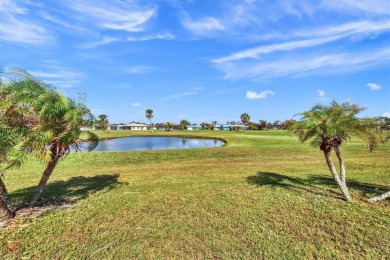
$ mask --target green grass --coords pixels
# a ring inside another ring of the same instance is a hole
[[[390,189],[390,143],[371,153],[367,152],[363,145],[353,142],[343,147],[342,151],[346,160],[348,185],[355,202],[349,204],[344,202],[330,175],[320,150],[305,144],[300,144],[285,131],[234,132],[226,131],[205,131],[171,132],[155,131],[153,135],[179,135],[222,138],[228,143],[220,148],[125,152],[97,152],[72,154],[59,164],[49,182],[42,198],[59,207],[37,217],[28,216],[28,212],[20,212],[13,224],[0,231],[0,253],[4,258],[19,259],[24,257],[33,259],[66,258],[118,259],[141,258],[151,259],[170,258],[215,258],[228,259],[235,258],[270,259],[325,258],[350,259],[360,258],[384,259],[390,255],[390,204],[389,200],[371,205],[363,200]],[[35,160],[30,160],[20,169],[6,172],[6,183],[14,202],[22,201],[31,195],[44,166]],[[153,134],[149,132],[111,131],[109,137]]]

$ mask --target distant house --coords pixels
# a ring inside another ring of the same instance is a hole
[[[187,128],[187,130],[191,130],[189,131],[195,130],[199,130],[200,128],[201,127],[196,124],[191,124],[193,125],[188,125]]]
[[[270,126],[269,125],[269,129],[281,129],[282,127],[282,125],[280,124],[276,125],[274,124]]]
[[[246,126],[244,125],[220,125],[219,129],[222,130],[243,130],[249,127]]]
[[[108,126],[108,130],[118,130],[119,125],[117,124],[109,124]]]
[[[130,123],[132,124],[118,125],[118,130],[147,130],[147,125],[138,123]]]

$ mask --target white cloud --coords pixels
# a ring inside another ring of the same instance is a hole
[[[141,104],[137,102],[130,104],[135,107],[137,107],[141,106]]]
[[[155,68],[154,67],[146,66],[132,66],[134,67],[129,67],[125,69],[125,72],[129,74],[144,74],[149,73],[155,70]]]
[[[161,39],[162,40],[170,40],[175,39],[175,36],[173,34],[167,33],[162,33],[160,34],[155,34],[138,37],[127,37],[125,41],[130,41],[128,42],[137,41],[142,41],[157,40]]]
[[[194,88],[193,88],[188,91],[175,94],[165,99],[166,100],[168,101],[169,100],[175,99],[183,97],[191,96],[199,94],[199,91],[203,89],[203,87],[196,87]]]
[[[30,74],[42,80],[47,83],[51,84],[55,87],[62,88],[71,88],[76,86],[80,82],[84,75],[82,73],[76,72],[58,65],[54,63],[50,65],[46,65],[45,70],[35,71],[29,71]]]
[[[82,48],[94,48],[100,46],[106,45],[117,42],[135,42],[140,41],[161,40],[170,40],[175,39],[175,36],[171,34],[167,33],[163,34],[158,34],[142,36],[135,37],[131,36],[129,36],[125,38],[118,37],[104,36],[99,39],[98,40],[87,43],[80,46]]]
[[[222,23],[217,19],[213,17],[205,17],[196,21],[189,18],[187,14],[184,19],[182,21],[183,26],[187,29],[193,33],[197,35],[207,35],[216,31],[223,31],[226,29]]]
[[[330,42],[335,40],[340,37],[331,37],[306,40],[289,42],[274,44],[262,46],[235,53],[226,57],[221,58],[213,60],[213,62],[218,63],[228,62],[245,59],[249,58],[253,59],[257,59],[260,54],[267,54],[278,51],[287,51],[302,48],[312,47],[313,46]]]
[[[390,112],[384,112],[386,113],[382,113],[384,114],[381,116],[386,117],[390,118]]]
[[[28,19],[28,9],[19,6],[13,1],[5,0],[0,1],[0,12],[2,17],[0,27],[0,40],[19,43],[28,44],[38,45],[49,44],[53,43],[55,40],[54,36],[44,27],[35,21]]]
[[[123,41],[123,39],[117,37],[103,36],[102,38],[96,41],[91,42],[86,44],[81,45],[81,48],[94,48],[99,46],[106,45],[111,43]]]
[[[263,91],[259,93],[258,93],[254,91],[247,91],[246,94],[246,98],[249,99],[261,99],[265,98],[270,95],[275,95],[274,92],[273,92],[269,90],[264,90],[266,91]]]
[[[230,62],[217,63],[217,67],[225,73],[225,78],[228,79],[253,78],[257,79],[262,78],[268,78],[277,77],[285,75],[291,75],[297,77],[312,74],[320,74],[339,73],[351,71],[357,71],[362,69],[371,67],[388,62],[390,55],[390,48],[381,48],[379,49],[371,49],[358,52],[358,51],[351,53],[339,53],[319,56],[321,55],[316,54],[301,56],[293,55],[267,61],[262,61]]]
[[[49,14],[49,13],[42,11],[39,15],[44,19],[53,23],[55,23],[67,28],[78,30],[81,30],[81,28],[77,26],[67,23],[54,16]]]
[[[82,1],[75,1],[69,2],[69,7],[80,13],[77,17],[85,22],[92,23],[96,26],[101,28],[113,30],[120,30],[130,32],[137,32],[144,31],[146,25],[156,13],[156,9],[152,7],[143,7],[135,4],[135,2],[123,1],[111,1],[107,2],[99,1]]]
[[[352,37],[356,39],[359,37],[368,37],[369,35],[386,31],[390,31],[390,23],[387,20],[376,22],[368,21],[363,21],[345,24],[340,25],[336,27],[335,26],[322,28],[314,28],[309,32],[294,32],[282,37],[293,38],[305,38],[310,37],[310,39],[290,41],[286,42],[267,45],[262,45],[258,47],[249,49],[232,54],[225,57],[214,59],[213,62],[218,63],[236,61],[244,59],[257,59],[260,55],[274,53],[272,52],[290,51],[298,49],[313,47],[315,46],[333,42],[347,37]]]
[[[317,92],[319,97],[325,97],[326,95],[326,93],[322,90],[318,89]]]
[[[358,11],[365,13],[370,13],[378,15],[379,14],[385,15],[389,16],[389,4],[388,0],[363,1],[349,0],[342,0],[344,1],[336,0],[324,0],[326,1],[322,1],[321,6],[324,7],[336,10],[343,13],[347,12]]]
[[[380,90],[382,87],[379,85],[375,83],[367,83],[367,86],[372,90]]]

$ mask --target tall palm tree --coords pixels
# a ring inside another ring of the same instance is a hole
[[[101,130],[107,130],[108,126],[108,116],[104,114],[102,114],[98,116],[98,120],[97,121],[98,125],[103,129]]]
[[[151,120],[153,117],[153,110],[151,109],[146,109],[146,118],[148,118],[150,122],[150,126],[153,133],[153,128]]]
[[[97,124],[101,127],[102,131],[105,131],[106,133],[106,141],[108,136],[109,131],[108,124],[109,126],[108,116],[104,114],[102,114],[98,116]]]
[[[245,113],[241,114],[241,121],[244,125],[245,129],[243,130],[246,131],[246,127],[250,120],[250,118],[249,114]]]
[[[346,170],[344,160],[340,151],[340,147],[343,142],[348,140],[352,137],[356,137],[367,145],[371,151],[375,148],[380,140],[381,130],[378,128],[375,120],[358,118],[356,115],[365,109],[356,104],[351,104],[347,102],[339,104],[334,100],[330,106],[316,105],[311,110],[301,113],[302,119],[293,125],[292,129],[292,133],[298,136],[299,140],[303,142],[310,140],[313,145],[319,147],[323,153],[328,167],[333,177],[341,191],[346,201],[351,201],[352,199],[349,193],[346,183]],[[331,151],[334,151],[339,162],[340,176],[338,173],[331,158]]]

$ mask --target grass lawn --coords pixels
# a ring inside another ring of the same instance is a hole
[[[71,154],[57,166],[43,195],[50,205],[31,211],[21,211],[11,225],[0,229],[0,254],[3,258],[30,259],[80,259],[179,258],[183,259],[212,258],[229,259],[233,258],[270,259],[324,258],[353,259],[359,258],[384,259],[390,256],[390,200],[369,205],[365,199],[390,189],[390,143],[371,153],[360,143],[353,142],[341,147],[346,161],[348,186],[355,201],[351,203],[344,202],[327,168],[322,152],[318,149],[298,142],[285,131],[258,131],[254,132],[206,131],[172,132],[154,131],[153,135],[186,135],[222,138],[227,141],[226,146],[218,148],[123,152],[97,152]],[[6,172],[6,184],[14,201],[20,201],[31,195],[43,169],[42,164],[32,158],[19,169]],[[151,132],[111,131],[109,137],[152,134]]]

